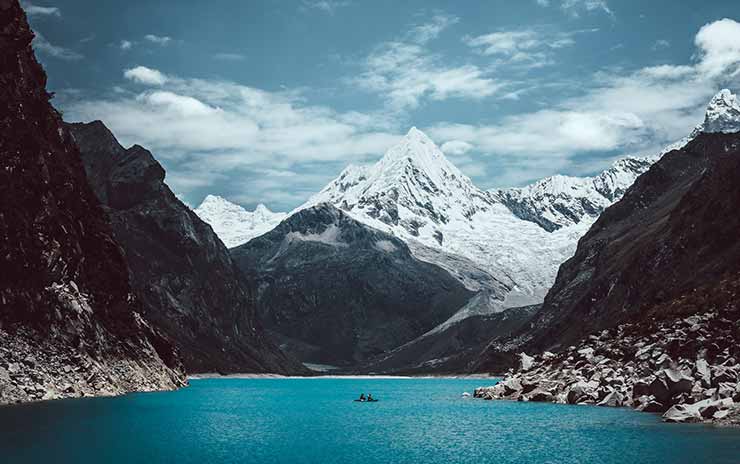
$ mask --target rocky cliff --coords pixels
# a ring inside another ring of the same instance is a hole
[[[34,57],[31,46],[33,36],[18,0],[0,0],[0,403],[89,395],[116,394],[133,391],[177,388],[185,383],[179,359],[172,345],[140,316],[144,308],[131,291],[125,262],[102,209],[87,183],[77,146],[49,101],[51,96],[45,89],[46,75]]]
[[[605,211],[579,243],[575,256],[561,266],[556,283],[548,294],[541,311],[533,319],[532,328],[513,337],[493,341],[482,358],[478,369],[501,370],[507,357],[521,351],[536,352],[551,349],[561,354],[543,356],[534,363],[535,371],[512,376],[542,393],[542,401],[603,402],[665,413],[666,421],[740,421],[740,411],[735,403],[740,400],[740,315],[738,292],[740,285],[740,217],[736,214],[740,205],[740,133],[700,133],[683,148],[667,153],[625,193],[623,199]],[[521,395],[503,386],[492,392],[493,398]]]
[[[696,288],[731,276],[740,271],[740,219],[735,212],[740,205],[740,134],[702,133],[683,148],[667,154],[634,184],[621,201],[606,210],[580,242],[575,255],[561,266],[558,277],[534,323],[534,331],[527,342],[529,346],[543,349],[569,345],[586,334],[608,328],[622,322],[654,316],[662,317],[665,308],[681,312],[681,307],[667,303],[694,293]],[[682,312],[693,313],[697,308],[687,307]]]
[[[133,288],[145,304],[145,316],[174,340],[179,349],[186,367],[191,372],[242,372],[301,373],[305,371],[298,362],[286,356],[265,336],[256,318],[249,283],[242,279],[226,248],[210,227],[178,199],[164,182],[166,172],[149,151],[137,145],[124,149],[100,121],[87,124],[71,124],[70,129],[79,147],[91,186],[110,216],[115,238],[121,245],[129,265],[129,273]]]
[[[286,349],[307,362],[343,366],[352,366],[397,347],[427,332],[453,315],[473,294],[442,268],[416,259],[403,241],[355,220],[344,212],[328,204],[322,204],[296,212],[272,231],[230,251],[246,276],[258,282],[257,306],[262,323],[281,338]]]

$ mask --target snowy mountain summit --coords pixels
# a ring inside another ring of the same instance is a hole
[[[445,268],[473,290],[488,290],[494,310],[507,306],[540,302],[554,278],[559,264],[571,255],[578,237],[590,226],[590,221],[552,233],[534,222],[520,218],[503,202],[493,194],[476,187],[471,180],[449,161],[433,141],[418,129],[412,128],[400,142],[389,149],[375,165],[362,168],[351,166],[298,210],[326,202],[339,207],[356,219],[378,229],[391,233],[407,242],[417,257]]]
[[[383,158],[371,167],[349,166],[342,174],[309,200],[304,207],[326,202],[330,203],[369,221],[373,226],[384,225],[407,237],[431,237],[441,246],[444,242],[443,228],[456,221],[467,220],[477,212],[490,209],[493,202],[490,195],[474,186],[471,180],[449,161],[431,139],[413,126],[399,143],[388,150]]]
[[[699,127],[702,132],[712,133],[717,132],[730,133],[740,131],[740,104],[736,95],[727,89],[723,89],[713,97],[708,106],[705,115],[705,120]]]
[[[577,224],[584,220],[594,220],[609,206],[620,198],[640,174],[648,170],[655,160],[651,158],[628,157],[616,161],[611,167],[594,177],[574,177],[559,175],[548,177],[529,185],[520,188],[498,189],[490,192],[520,218],[536,223],[549,232],[565,227]]]
[[[255,237],[263,234],[271,230],[287,217],[286,213],[272,212],[264,204],[259,204],[253,212],[248,211],[242,207],[216,195],[207,195],[201,204],[194,211],[201,219],[211,225],[217,235],[224,243],[229,248],[245,243]]]

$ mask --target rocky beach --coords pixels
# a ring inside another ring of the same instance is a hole
[[[633,408],[640,411],[662,414],[663,421],[680,423],[697,422],[736,426],[740,425],[740,348],[736,341],[740,329],[739,312],[735,307],[658,322],[630,323],[589,336],[579,344],[555,354],[548,351],[536,356],[520,353],[520,368],[493,386],[477,388],[473,396],[487,400],[507,400]]]

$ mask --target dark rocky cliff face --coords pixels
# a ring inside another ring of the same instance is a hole
[[[606,210],[580,242],[575,256],[561,266],[556,282],[546,297],[543,308],[534,319],[533,330],[496,344],[482,359],[482,366],[495,369],[489,362],[502,352],[524,349],[534,351],[564,348],[589,334],[624,323],[675,318],[704,311],[725,310],[738,303],[732,293],[716,291],[717,284],[723,281],[725,286],[740,279],[740,189],[740,134],[701,134],[683,148],[669,153],[638,179],[619,202]]]
[[[226,248],[209,226],[178,199],[164,182],[165,172],[149,151],[137,145],[124,149],[100,121],[87,124],[71,124],[70,129],[79,147],[90,184],[110,216],[115,238],[122,247],[129,266],[132,286],[145,304],[147,318],[174,340],[179,349],[186,367],[191,372],[246,372],[303,373],[303,367],[296,361],[284,355],[264,334],[255,318],[255,312],[248,284],[242,279]]]
[[[268,233],[230,251],[247,278],[258,284],[257,303],[259,316],[264,326],[279,336],[287,350],[307,362],[344,366],[353,366],[371,357],[388,351],[415,338],[445,321],[470,298],[471,292],[440,267],[414,259],[405,243],[388,234],[376,230],[356,221],[340,210],[328,204],[322,204],[294,214]]]
[[[131,291],[125,262],[102,209],[87,183],[77,147],[58,114],[49,103],[50,95],[45,91],[46,75],[34,57],[31,46],[32,34],[18,0],[0,0],[0,403],[97,394],[116,394],[128,391],[176,388],[185,382],[178,357],[172,345],[141,318],[142,306]]]

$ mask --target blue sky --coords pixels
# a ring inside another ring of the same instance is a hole
[[[24,3],[37,36],[35,48],[49,75],[49,87],[68,121],[102,119],[126,146],[137,143],[151,149],[167,170],[167,183],[189,204],[196,206],[208,192],[221,195],[250,208],[262,201],[274,210],[288,210],[302,203],[348,165],[374,162],[412,125],[427,132],[454,162],[482,188],[518,186],[551,174],[590,175],[607,167],[616,158],[631,154],[649,154],[687,134],[701,119],[705,103],[720,88],[738,89],[740,74],[740,1],[527,0],[470,2],[351,0],[241,1],[177,1],[39,0]]]

